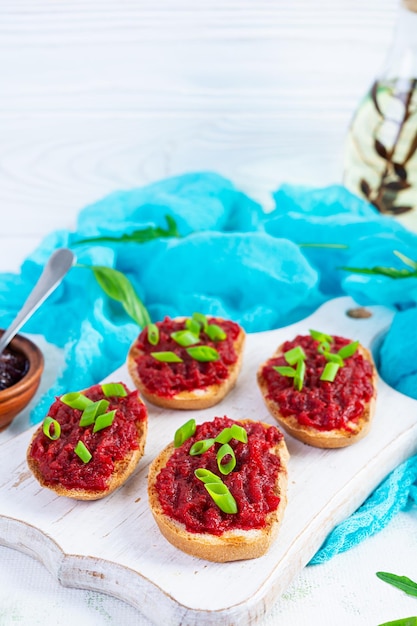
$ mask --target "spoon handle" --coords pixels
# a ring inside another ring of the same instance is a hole
[[[42,273],[19,313],[9,327],[0,338],[0,355],[19,330],[27,320],[39,307],[50,294],[58,285],[62,279],[74,263],[75,257],[70,249],[62,248],[54,252],[51,256]]]

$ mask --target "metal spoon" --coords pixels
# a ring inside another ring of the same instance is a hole
[[[59,284],[65,275],[72,266],[75,260],[75,256],[69,249],[61,248],[54,252],[45,266],[39,279],[20,311],[9,327],[0,338],[0,356],[4,350],[22,326]]]

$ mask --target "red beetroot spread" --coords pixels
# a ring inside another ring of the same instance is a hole
[[[306,354],[306,371],[302,391],[294,389],[293,379],[279,374],[272,366],[288,365],[283,356],[270,359],[262,370],[262,374],[267,384],[269,398],[278,404],[283,417],[295,415],[300,425],[309,426],[321,431],[340,429],[353,431],[348,422],[356,422],[363,411],[364,405],[372,398],[374,391],[372,381],[373,369],[370,363],[357,350],[354,355],[344,360],[344,366],[340,367],[333,382],[321,381],[320,377],[327,362],[324,356],[316,350],[320,343],[309,336],[298,336],[293,340],[284,343],[283,353],[297,346],[301,346]],[[335,353],[352,341],[335,335],[330,351]]]
[[[162,508],[166,515],[184,524],[188,531],[219,535],[228,530],[239,529],[246,530],[263,528],[266,524],[266,515],[277,509],[280,499],[274,490],[280,466],[279,458],[269,451],[283,439],[282,433],[274,426],[266,428],[259,422],[240,423],[248,433],[248,443],[242,443],[232,438],[230,443],[235,453],[237,463],[235,469],[225,477],[219,472],[216,459],[216,454],[220,444],[216,444],[200,456],[191,456],[188,451],[195,441],[215,437],[226,427],[230,427],[235,422],[227,417],[216,417],[213,421],[197,426],[195,434],[173,453],[167,464],[159,473],[156,479],[156,487]],[[207,492],[203,483],[193,474],[196,468],[206,468],[220,477],[236,500],[238,510],[236,514],[225,513],[219,509]]]
[[[110,426],[93,433],[93,425],[86,427],[79,427],[79,421],[83,411],[66,406],[57,398],[50,408],[48,415],[59,422],[61,426],[61,435],[58,440],[50,440],[41,430],[33,441],[29,450],[30,457],[38,462],[40,470],[45,481],[52,485],[59,484],[69,489],[106,490],[109,477],[113,473],[115,462],[124,458],[127,453],[138,448],[136,423],[147,420],[146,408],[138,400],[138,392],[134,391],[123,397],[105,397],[100,385],[96,385],[82,393],[95,402],[104,398],[110,402],[107,411],[117,409],[114,421]],[[92,459],[86,464],[75,454],[74,449],[80,439],[92,454]]]
[[[136,347],[145,354],[136,359],[138,373],[143,383],[150,392],[163,397],[171,397],[180,392],[206,388],[211,385],[220,384],[229,376],[228,368],[236,362],[238,357],[233,345],[240,332],[240,327],[235,322],[214,318],[208,318],[209,324],[215,324],[221,327],[227,335],[224,340],[212,341],[202,330],[200,334],[201,341],[195,346],[205,345],[215,348],[219,354],[219,360],[211,362],[201,362],[194,359],[187,353],[186,348],[181,346],[170,337],[171,333],[184,329],[184,321],[176,321],[167,317],[163,321],[156,324],[159,330],[159,341],[156,346],[149,344],[147,327],[142,331],[137,340]],[[183,363],[167,363],[158,361],[149,353],[159,351],[172,351],[181,357]]]

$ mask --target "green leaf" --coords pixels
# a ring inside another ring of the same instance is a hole
[[[92,270],[98,283],[105,293],[111,298],[121,303],[127,314],[142,328],[151,323],[151,320],[148,312],[144,305],[137,295],[129,279],[121,272],[112,268],[104,266],[98,266],[78,265],[78,267],[84,267]]]
[[[417,597],[417,583],[413,581],[409,578],[405,576],[398,576],[398,575],[386,572],[377,572],[376,576],[382,580],[392,585],[405,592],[406,594]]]
[[[417,617],[413,615],[413,617],[400,618],[400,619],[383,623],[378,625],[379,626],[417,626]]]
[[[395,279],[408,278],[413,277],[417,277],[417,271],[411,271],[404,269],[399,269],[390,267],[376,266],[372,268],[361,268],[342,266],[337,269],[354,273],[368,275],[380,275]]]
[[[397,250],[394,250],[393,253],[399,258],[407,265],[411,267],[415,270],[417,269],[417,261],[415,261],[411,259]]]
[[[300,247],[322,248],[333,249],[347,249],[350,247],[346,244],[336,243],[316,243],[310,242],[312,243],[302,243],[296,244]]]
[[[167,214],[165,218],[167,225],[166,229],[159,227],[146,227],[142,229],[136,230],[130,233],[126,233],[119,236],[102,236],[81,239],[74,243],[78,245],[89,243],[137,243],[141,244],[158,238],[181,237],[178,231],[177,225],[173,217]]]

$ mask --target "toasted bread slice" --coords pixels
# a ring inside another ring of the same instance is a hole
[[[61,426],[61,436],[55,440],[49,439],[44,433],[42,424],[35,431],[27,451],[27,463],[34,476],[42,486],[55,491],[58,495],[81,500],[95,500],[105,497],[123,485],[134,471],[143,455],[146,441],[148,421],[147,410],[137,391],[129,392],[125,386],[128,395],[122,398],[114,397],[106,397],[96,392],[99,384],[83,392],[87,397],[91,396],[96,400],[105,399],[110,402],[108,410],[116,410],[112,425],[93,433],[93,424],[83,429],[79,427],[79,421],[82,414],[82,410],[62,407],[59,397],[51,407],[49,413]],[[73,486],[74,479],[67,476],[71,471],[59,470],[55,475],[50,466],[65,456],[68,458],[79,477],[78,483],[82,486]],[[75,451],[65,452],[64,446],[73,446],[79,437],[83,439],[92,455],[91,459],[85,463],[76,455]],[[104,441],[110,442],[109,436],[116,442],[117,452],[110,453],[107,445],[106,458],[99,458]],[[112,466],[110,475],[102,468],[103,464]],[[118,433],[118,429],[125,429],[122,438]]]
[[[259,367],[257,375],[258,384],[267,407],[271,414],[288,434],[305,443],[320,448],[340,448],[348,446],[363,438],[369,431],[375,410],[377,391],[377,372],[371,354],[365,347],[359,344],[353,358],[363,359],[366,363],[367,376],[366,389],[370,389],[363,398],[359,397],[362,409],[360,414],[351,419],[347,419],[336,427],[327,428],[321,424],[317,426],[311,423],[303,423],[297,414],[288,414],[288,409],[284,412],[280,403],[272,391],[267,379],[267,373],[276,361],[277,357],[282,357],[285,349],[283,343],[276,351],[273,356]],[[319,374],[312,372],[313,365],[307,359],[306,364],[307,376],[300,394],[309,394],[313,388],[319,399],[323,400],[322,416],[326,416],[329,393],[332,389],[333,382],[325,382],[319,381]],[[315,379],[312,388],[309,382]],[[281,376],[277,371],[275,376]]]
[[[149,353],[158,351],[158,347],[149,343],[146,328],[130,348],[127,358],[127,367],[131,378],[134,384],[140,391],[144,399],[157,406],[170,409],[204,409],[219,403],[230,391],[236,383],[242,364],[245,336],[244,330],[236,324],[219,318],[209,318],[209,323],[220,325],[224,328],[230,328],[234,337],[229,343],[229,348],[234,354],[232,359],[228,353],[227,360],[222,356],[223,341],[210,341],[202,330],[200,343],[218,349],[220,356],[219,362],[223,371],[223,378],[212,384],[206,384],[206,380],[210,380],[210,371],[217,367],[217,363],[195,361],[188,355],[185,347],[181,347],[172,340],[167,339],[167,349],[181,356],[183,363],[158,362],[151,357]],[[156,324],[163,334],[164,324],[174,323],[176,328],[182,327],[188,318],[167,319]],[[190,385],[183,383],[187,388],[182,388],[182,381],[192,378],[195,382]],[[142,373],[141,366],[146,362],[146,376]]]
[[[163,536],[173,545],[187,554],[213,562],[226,562],[260,557],[268,551],[278,532],[287,503],[287,467],[289,456],[283,436],[277,428],[257,421],[258,428],[268,429],[273,428],[278,435],[273,446],[267,452],[276,459],[278,469],[271,490],[278,503],[275,508],[265,513],[262,524],[251,528],[239,528],[239,520],[235,528],[232,521],[228,529],[218,534],[206,531],[198,532],[189,529],[185,523],[167,514],[164,510],[158,491],[158,476],[162,470],[166,471],[167,465],[176,451],[173,444],[168,445],[154,460],[150,467],[148,479],[148,493],[150,507],[155,520]],[[201,507],[206,509],[207,504],[206,500],[211,498],[205,494],[204,486],[193,474],[192,478],[200,485],[192,489],[200,489],[199,495],[192,502],[201,502]],[[246,428],[255,423],[250,420],[242,420],[235,423]],[[263,503],[251,503],[252,511],[262,509]],[[247,478],[248,474],[245,474],[244,489],[249,489]],[[233,515],[218,512],[218,515],[233,518]],[[237,466],[243,461],[236,454]],[[250,454],[245,463],[251,463]],[[249,434],[249,439],[257,436]],[[190,445],[186,442],[182,446]]]

